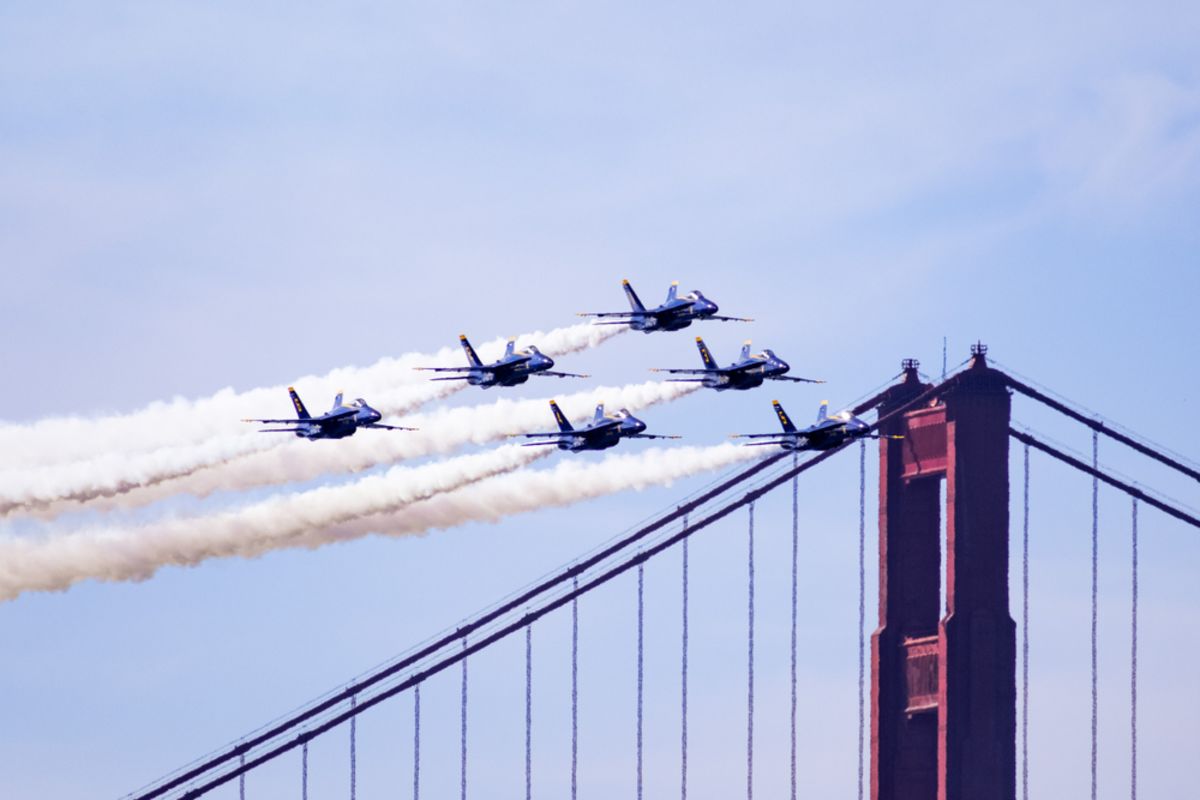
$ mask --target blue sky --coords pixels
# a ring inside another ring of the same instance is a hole
[[[524,7],[319,5],[9,3],[0,13],[0,360],[6,370],[0,420],[135,410],[155,400],[276,384],[389,355],[571,323],[575,311],[620,308],[623,276],[651,300],[674,278],[756,322],[701,330],[722,362],[748,336],[829,385],[778,390],[795,417],[859,397],[913,356],[937,373],[945,335],[953,365],[978,337],[1000,362],[1181,453],[1198,455],[1195,297],[1200,293],[1200,58],[1200,14],[1188,3],[1069,3],[1046,9],[928,3],[905,7],[532,4]],[[165,571],[144,584],[88,585],[0,605],[11,708],[0,723],[0,792],[6,796],[116,796],[227,741],[437,631],[685,494],[689,483],[422,537],[356,543]],[[1032,780],[1039,793],[1080,794],[1087,785],[1087,607],[1090,483],[1035,457],[1034,697]],[[807,735],[801,758],[817,793],[850,792],[855,754],[857,464],[849,454],[802,485],[811,657],[801,659],[809,716],[831,726]],[[1200,616],[1188,588],[1200,558],[1195,532],[1144,511],[1142,789],[1160,797],[1185,794],[1189,724],[1200,704],[1188,666]],[[695,752],[696,784],[722,796],[742,785],[738,758],[724,768],[719,720],[741,714],[743,664],[722,654],[741,631],[739,526],[731,525],[696,547],[697,617],[712,620],[696,658]],[[583,797],[629,791],[632,691],[602,677],[631,670],[632,585],[583,607],[588,662]],[[1126,498],[1102,492],[1102,778],[1113,793],[1125,778]],[[650,566],[652,794],[673,787],[677,561]],[[516,793],[520,687],[511,681],[520,643],[475,669],[476,786],[511,772]],[[699,394],[644,414],[651,426],[702,443],[771,423],[768,388],[737,397]],[[645,380],[647,366],[689,365],[696,355],[687,336],[625,336],[561,363],[609,383]],[[384,788],[407,759],[406,699],[363,720],[363,779]],[[785,575],[763,570],[761,696],[786,678]],[[428,774],[457,787],[453,685],[429,691]],[[539,786],[561,781],[561,672],[546,667],[537,705],[547,717]],[[1197,505],[1191,486],[1102,444],[1101,460]],[[786,545],[788,499],[763,503],[764,558]],[[1084,451],[1088,436],[1016,401],[1013,415]],[[762,763],[784,748],[780,713],[762,714]],[[563,661],[561,619],[537,630],[538,652]],[[341,780],[339,753],[316,780]],[[524,386],[514,396],[543,397],[545,387]]]

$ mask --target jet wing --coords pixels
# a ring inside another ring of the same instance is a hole
[[[776,432],[772,433],[733,434],[728,438],[751,438],[756,439],[760,438],[785,439],[789,441],[793,440],[795,438],[803,439],[805,437],[793,437],[780,432]]]
[[[670,435],[654,434],[638,433],[636,434],[628,434],[625,438],[656,439],[680,439],[684,437],[678,435]]]
[[[753,322],[753,318],[744,318],[719,315],[714,315],[703,317],[701,318],[707,320],[726,321],[732,321]]]
[[[294,425],[311,422],[316,420],[288,419],[269,419],[247,418],[240,421],[264,424],[285,424]]]
[[[650,371],[671,374],[691,374],[696,375],[717,374],[721,374],[729,370],[692,369],[684,368],[650,368]]]
[[[803,378],[783,375],[773,376],[772,375],[771,380],[787,381],[801,383],[805,383],[822,384],[826,382],[824,380]]]
[[[281,428],[273,429],[269,428],[259,429],[258,433],[259,432],[288,432],[292,433],[299,432],[306,432],[306,429],[300,428]]]
[[[618,317],[629,318],[647,313],[648,312],[621,311],[623,312],[577,312],[577,316],[602,318],[609,317]]]
[[[586,378],[591,377],[587,374],[579,374],[545,370],[533,374],[538,375],[563,378],[569,377]]]
[[[416,428],[390,425],[379,423],[373,423],[360,426],[360,427],[378,429],[409,431],[416,431],[420,429]]]

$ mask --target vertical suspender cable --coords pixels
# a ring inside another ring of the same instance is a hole
[[[414,708],[413,717],[414,733],[413,762],[413,800],[419,800],[420,784],[420,683],[414,687]]]
[[[1091,567],[1091,795],[1091,800],[1097,800],[1098,728],[1098,478],[1093,474],[1092,489]],[[1093,470],[1098,469],[1098,431],[1092,431]]]
[[[791,575],[791,595],[790,668],[790,800],[796,800],[797,794],[797,633],[798,568],[798,474],[792,480]],[[793,468],[797,467],[799,459],[798,453],[793,453]]]
[[[747,800],[753,800],[753,753],[754,731],[754,590],[755,586],[754,563],[754,501],[748,505],[749,520],[748,527],[748,630],[747,642],[748,650],[747,690]]]
[[[1131,770],[1130,777],[1131,799],[1136,800],[1137,794],[1137,687],[1138,609],[1138,510],[1137,499],[1133,498],[1132,506],[1131,615],[1131,637],[1130,686],[1131,708],[1130,718],[1131,732]]]
[[[688,736],[687,720],[688,714],[688,620],[689,558],[689,537],[685,537],[682,542],[682,601],[681,642],[681,773],[680,779],[681,800],[687,800],[687,764]],[[683,530],[687,531],[688,521],[686,514],[682,520]]]
[[[638,564],[637,575],[637,620],[636,643],[637,647],[636,664],[636,798],[642,800],[643,794],[643,712],[644,672],[644,562]]]
[[[350,800],[356,800],[356,725],[357,715],[350,716]],[[350,702],[350,707],[352,711],[356,706],[356,697],[351,695]]]
[[[238,775],[239,784],[238,782],[239,790],[239,800],[245,800],[245,773],[243,772]],[[245,762],[245,757],[244,753],[239,756],[239,766],[244,768]]]
[[[858,729],[858,755],[857,794],[858,800],[864,800],[864,745],[865,723],[865,640],[864,636],[865,618],[865,544],[866,440],[861,440],[860,445],[859,526],[858,557]]]
[[[464,656],[461,662],[461,703],[460,726],[460,800],[466,800],[467,794],[467,732],[468,708],[467,704],[468,698],[468,659]],[[462,640],[462,645],[464,652],[468,645],[465,636]]]
[[[532,794],[532,624],[526,626],[525,633],[525,796],[526,800],[531,800]]]
[[[1030,449],[1027,442],[1024,446],[1023,505],[1022,571],[1022,677],[1021,694],[1022,700],[1021,727],[1022,799],[1028,800],[1028,725],[1029,703],[1029,522],[1030,480],[1029,461]]]
[[[308,743],[306,740],[302,746],[301,800],[308,800]]]
[[[571,761],[570,766],[571,800],[577,800],[578,732],[578,596],[572,599],[571,608],[572,627],[571,632]],[[572,583],[574,592],[578,590],[578,578],[574,577]]]

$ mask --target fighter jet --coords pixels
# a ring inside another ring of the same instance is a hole
[[[830,417],[828,413],[828,401],[822,401],[815,424],[803,429],[797,429],[776,399],[772,404],[782,427],[782,433],[736,434],[730,438],[748,438],[765,440],[745,443],[749,446],[779,445],[786,451],[829,450],[837,447],[849,440],[867,437],[876,438],[880,436],[870,433],[870,425],[846,410]],[[888,438],[902,438],[896,436]]]
[[[631,329],[649,333],[656,331],[673,331],[688,327],[693,321],[704,320],[733,321],[753,321],[749,319],[717,315],[718,306],[696,290],[678,297],[678,282],[672,282],[664,303],[654,308],[646,309],[634,291],[628,280],[623,280],[622,285],[631,306],[630,312],[581,312],[579,316],[603,318],[594,324],[619,325],[628,325]]]
[[[467,374],[430,378],[436,381],[465,380],[471,385],[480,386],[485,389],[495,386],[515,386],[526,382],[531,375],[558,377],[588,377],[587,375],[552,371],[555,362],[531,345],[519,351],[515,351],[515,340],[509,340],[503,357],[489,364],[483,364],[464,334],[458,338],[466,354],[469,365],[464,367],[416,367],[419,371],[456,372]]]
[[[347,406],[343,404],[343,392],[336,395],[331,411],[314,418],[308,411],[293,387],[289,387],[288,391],[297,415],[297,419],[246,419],[242,421],[266,424],[283,424],[291,427],[281,428],[263,428],[259,432],[289,432],[308,440],[345,438],[353,435],[361,428],[414,431],[418,429],[379,423],[382,417],[380,412],[372,408],[360,397]]]
[[[623,409],[612,415],[605,415],[603,403],[597,406],[591,424],[579,429],[574,428],[555,402],[551,399],[550,406],[560,431],[519,434],[515,435],[527,438],[545,438],[549,440],[528,443],[522,446],[541,446],[554,445],[560,449],[575,452],[586,450],[602,450],[615,446],[622,438],[661,439],[679,439],[679,436],[645,434],[646,424],[633,416],[628,410]]]
[[[784,374],[789,371],[790,365],[781,359],[771,350],[767,349],[758,354],[750,354],[751,343],[748,339],[744,344],[738,360],[726,367],[718,367],[702,338],[696,337],[697,346],[704,365],[704,369],[654,369],[650,371],[677,374],[697,375],[701,377],[666,379],[675,382],[700,382],[706,387],[722,391],[730,389],[745,390],[762,385],[765,380],[772,380],[811,383],[824,383],[820,380],[788,376]]]

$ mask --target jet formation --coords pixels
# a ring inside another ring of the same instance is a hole
[[[672,281],[663,304],[646,309],[627,279],[621,283],[632,310],[615,312],[583,312],[579,316],[592,317],[595,325],[622,325],[645,333],[677,331],[699,321],[752,321],[747,318],[718,315],[719,306],[696,289],[680,296],[677,283]],[[531,376],[587,378],[585,374],[554,371],[555,361],[531,344],[517,351],[515,340],[509,340],[502,358],[485,365],[464,334],[458,337],[468,363],[464,366],[414,368],[444,374],[430,379],[436,381],[463,381],[482,388],[511,387],[526,383]],[[651,371],[687,376],[666,379],[677,382],[695,382],[718,391],[752,389],[769,380],[798,383],[824,383],[817,379],[788,375],[790,365],[768,348],[752,355],[750,341],[745,341],[737,361],[720,368],[702,338],[695,337],[703,368],[665,368]],[[523,446],[555,446],[561,450],[575,452],[610,449],[624,439],[675,439],[679,436],[646,433],[647,425],[625,409],[606,415],[603,404],[597,406],[591,422],[576,429],[553,399],[549,404],[559,430],[510,435],[534,440]],[[752,439],[746,446],[780,446],[784,451],[830,450],[856,438],[881,438],[871,433],[871,426],[847,410],[830,416],[827,401],[821,404],[815,424],[797,429],[777,399],[772,405],[783,430],[775,433],[734,434],[732,438]],[[345,406],[339,392],[330,411],[313,418],[293,388],[288,389],[297,417],[293,419],[249,419],[244,421],[287,426],[259,429],[263,432],[285,432],[310,440],[347,438],[363,428],[408,431],[417,429],[381,423],[382,414],[360,398]]]

